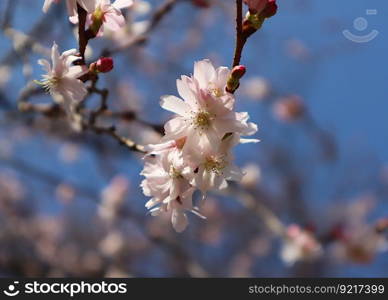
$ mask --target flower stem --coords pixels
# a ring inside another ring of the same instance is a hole
[[[232,68],[240,64],[242,53],[244,46],[248,38],[244,35],[242,27],[242,19],[243,11],[242,0],[236,0],[236,43],[234,56]]]
[[[83,8],[78,4],[77,5],[77,10],[79,21],[78,27],[79,43],[79,50],[82,60],[83,63],[85,63],[85,52],[88,41],[87,35],[86,34],[85,29],[87,14],[86,10]]]

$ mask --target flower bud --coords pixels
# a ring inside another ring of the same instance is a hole
[[[275,15],[277,12],[278,7],[276,3],[276,0],[269,0],[263,11],[262,11],[260,15],[265,18],[269,18]]]
[[[266,19],[271,17],[275,15],[278,7],[275,0],[266,0],[265,7],[263,2],[259,2],[257,5],[256,2],[252,0],[253,4],[249,5],[250,8],[246,15],[245,19],[243,22],[243,31],[245,35],[249,36],[261,28],[265,20]]]
[[[239,66],[235,66],[232,70],[227,81],[227,84],[226,89],[229,93],[233,93],[239,86],[240,85],[239,80],[243,77],[246,72],[246,67],[242,65],[237,65]]]
[[[97,60],[97,62],[91,64],[90,66],[90,70],[97,73],[106,73],[112,70],[114,65],[113,63],[113,59],[110,57],[101,57],[101,58]]]

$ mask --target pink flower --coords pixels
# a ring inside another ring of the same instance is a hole
[[[236,136],[229,136],[220,143],[218,147],[209,148],[203,153],[193,151],[191,159],[194,165],[194,170],[190,173],[192,180],[189,182],[203,193],[203,197],[205,197],[207,191],[212,190],[220,190],[225,189],[228,185],[227,180],[234,181],[241,181],[243,174],[239,168],[233,164],[233,157],[230,151],[232,147],[240,142],[239,137],[235,135]]]
[[[145,166],[141,174],[147,178],[142,181],[141,186],[145,195],[152,197],[146,204],[146,208],[150,209],[150,213],[155,216],[161,213],[171,213],[171,219],[174,229],[178,232],[182,232],[188,224],[186,211],[191,211],[198,214],[192,204],[192,196],[195,189],[193,188],[185,177],[185,167],[184,162],[181,156],[160,155],[156,156],[147,157]]]
[[[298,261],[310,261],[315,259],[319,257],[322,253],[322,246],[315,237],[312,232],[301,228],[297,225],[293,224],[287,228],[286,235],[281,253],[281,258],[286,264],[291,265]]]
[[[254,134],[257,130],[257,125],[248,122],[248,113],[238,113],[233,111],[234,101],[234,96],[226,91],[226,83],[230,73],[229,69],[225,67],[215,69],[209,60],[203,60],[195,63],[193,77],[182,76],[177,82],[178,93],[185,100],[172,96],[163,96],[161,102],[161,106],[166,109],[175,112],[177,116],[165,124],[165,134],[160,143],[147,146],[146,164],[141,174],[147,178],[141,184],[144,194],[153,198],[146,205],[154,216],[163,212],[171,212],[173,226],[177,231],[181,231],[188,225],[186,211],[190,211],[202,217],[192,203],[192,195],[196,188],[201,191],[204,199],[208,190],[220,190],[226,188],[229,180],[241,181],[243,174],[233,163],[232,148],[240,143],[258,142],[258,140],[241,138],[241,136]],[[238,75],[242,75],[243,69],[239,68]]]
[[[72,49],[59,54],[57,45],[54,41],[51,52],[52,65],[47,60],[43,59],[38,60],[38,63],[43,66],[47,74],[42,75],[43,79],[40,83],[50,94],[56,103],[62,104],[70,117],[73,114],[75,105],[82,101],[87,94],[87,90],[82,81],[77,79],[88,72],[87,66],[71,65],[76,60],[80,58],[74,55],[77,53],[77,49]]]
[[[177,83],[178,92],[184,101],[174,96],[163,96],[161,99],[161,106],[165,109],[174,112],[177,116],[165,124],[165,129],[166,135],[163,140],[175,140],[186,137],[186,141],[183,150],[186,155],[193,151],[207,151],[213,147],[217,148],[226,133],[235,133],[239,135],[252,135],[258,130],[255,124],[246,122],[249,117],[247,113],[238,113],[233,111],[234,100],[233,96],[225,91],[226,81],[228,77],[229,71],[226,67],[222,67],[215,69],[209,60],[202,60],[194,64],[194,75],[191,77],[183,76]]]
[[[96,0],[94,9],[92,13],[88,15],[88,22],[91,26],[91,28],[97,36],[101,36],[106,28],[112,31],[116,31],[125,26],[126,22],[124,17],[121,12],[121,9],[127,8],[133,5],[133,0],[116,0],[112,5],[110,0]]]
[[[93,12],[96,0],[66,0],[67,7],[68,13],[72,22],[74,21],[74,18],[78,20],[77,5],[78,4],[82,7],[88,12]],[[45,0],[42,10],[46,13],[53,2],[57,3],[61,0]]]

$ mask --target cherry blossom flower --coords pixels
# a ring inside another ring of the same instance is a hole
[[[74,55],[77,53],[77,49],[72,49],[59,54],[58,47],[54,41],[51,51],[51,55],[52,65],[47,60],[43,59],[38,60],[38,63],[43,66],[44,70],[48,73],[43,75],[43,79],[40,83],[50,94],[55,102],[62,105],[66,111],[69,117],[72,117],[76,105],[83,100],[87,93],[87,90],[82,81],[77,79],[88,72],[87,66],[71,65],[76,60],[80,58]]]
[[[91,27],[92,31],[98,36],[101,36],[106,28],[112,31],[116,31],[120,29],[126,25],[125,19],[121,12],[121,9],[127,8],[133,5],[133,0],[116,0],[112,5],[110,0],[95,0],[95,5],[94,9],[92,13],[88,15],[88,23]]]
[[[252,188],[256,186],[257,184],[261,182],[261,176],[262,178],[261,171],[262,173],[261,168],[257,165],[252,163],[247,165],[242,169],[244,176],[241,181],[241,185],[247,188]]]
[[[381,233],[377,232],[373,226],[364,225],[359,227],[352,231],[344,231],[341,241],[341,247],[336,250],[338,250],[337,256],[340,252],[340,248],[342,248],[342,257],[343,257],[352,262],[361,263],[368,263],[372,262],[378,252],[388,251],[388,243],[385,237]]]
[[[145,206],[150,209],[153,216],[164,212],[171,212],[173,226],[178,231],[182,231],[188,225],[186,211],[190,211],[202,217],[192,202],[192,196],[195,190],[199,189],[202,193],[202,201],[209,190],[220,190],[226,188],[229,180],[240,181],[243,176],[242,172],[233,162],[232,148],[238,144],[243,143],[259,142],[255,139],[246,139],[240,137],[254,134],[257,130],[257,125],[248,122],[249,117],[247,113],[238,113],[233,111],[235,100],[233,94],[226,92],[227,80],[231,73],[227,67],[221,67],[216,70],[209,60],[203,60],[195,63],[193,77],[183,76],[177,80],[178,93],[185,100],[172,96],[163,96],[161,102],[161,106],[166,109],[175,112],[177,116],[165,124],[165,134],[160,143],[146,146],[147,154],[145,158],[145,166],[141,174],[146,178],[141,185],[146,196],[152,197]]]
[[[230,149],[239,142],[239,138],[236,136],[229,136],[224,139],[218,147],[211,148],[207,148],[205,152],[200,153],[193,151],[192,158],[193,163],[200,162],[195,165],[195,169],[191,174],[192,178],[190,183],[200,189],[204,197],[205,197],[207,190],[220,190],[225,189],[228,185],[227,180],[234,181],[239,181],[243,178],[243,173],[238,167],[233,164],[233,157]]]
[[[381,229],[385,227],[380,225],[384,225],[384,219],[381,219],[382,223],[373,224],[369,224],[368,220],[368,216],[375,207],[375,199],[373,195],[363,195],[358,199],[342,209],[336,218],[337,220],[337,224],[333,229],[331,234],[335,241],[331,249],[335,257],[340,261],[364,264],[372,262],[378,253],[384,252],[388,251],[388,242],[387,237]]]
[[[304,103],[303,102],[302,98],[297,95],[289,95],[291,96],[284,97],[278,100],[274,105],[273,110],[275,115],[278,119],[283,121],[290,122],[300,119],[303,115],[305,111]]]
[[[191,211],[198,214],[192,204],[192,197],[194,189],[185,178],[185,167],[182,157],[163,155],[164,156],[147,157],[144,169],[141,174],[147,178],[142,181],[141,186],[145,195],[153,198],[146,203],[146,206],[150,211],[153,216],[169,212],[171,216],[172,225],[177,232],[183,231],[189,223],[186,215],[186,211]]]
[[[169,140],[169,141],[157,144],[151,144],[146,146],[146,150],[148,153],[148,155],[171,155],[171,153],[174,153],[179,154],[185,143],[186,139],[185,137],[178,140]]]
[[[126,25],[119,30],[112,31],[108,29],[104,30],[104,36],[109,38],[119,47],[125,48],[129,45],[138,37],[144,34],[147,30],[149,28],[150,22],[149,20],[144,20],[144,16],[148,14],[151,10],[151,6],[149,2],[140,0],[136,0],[126,14]],[[141,20],[138,19],[141,18]]]
[[[286,235],[281,253],[281,258],[286,264],[291,265],[298,261],[310,261],[318,258],[322,253],[322,247],[315,237],[310,231],[302,229],[298,225],[292,224],[287,228]]]
[[[161,99],[161,106],[165,109],[178,114],[175,118],[166,123],[165,128],[166,135],[163,140],[175,139],[175,140],[186,137],[186,141],[182,151],[186,153],[193,151],[205,151],[220,144],[226,133],[235,133],[241,135],[253,135],[257,130],[257,125],[247,122],[249,118],[248,113],[238,113],[233,111],[234,101],[233,95],[225,91],[225,87],[229,72],[228,68],[222,67],[215,69],[209,60],[203,60],[195,63],[194,68],[194,73],[192,77],[183,76],[177,83],[178,92],[184,100],[174,96],[163,96]]]
[[[269,82],[264,78],[260,77],[251,77],[253,78],[245,79],[241,87],[241,89],[244,95],[245,95],[251,100],[259,101],[263,100],[270,95],[271,91],[271,87]]]
[[[97,0],[66,0],[67,7],[68,13],[72,22],[74,22],[74,20],[78,19],[77,7],[77,3],[78,4],[88,12],[93,12],[95,5],[95,1]],[[58,3],[61,1],[59,0],[45,0],[42,10],[43,10],[46,14],[48,10],[52,3]]]

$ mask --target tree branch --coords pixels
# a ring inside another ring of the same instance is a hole
[[[232,67],[234,67],[240,64],[242,53],[244,46],[248,38],[244,35],[242,25],[242,17],[243,13],[242,0],[236,0],[236,43]]]
[[[85,53],[86,47],[88,43],[89,38],[87,37],[85,29],[86,23],[87,13],[85,9],[83,8],[78,4],[77,5],[77,10],[79,22],[78,26],[79,46],[79,51],[82,58],[83,65],[85,62]]]

